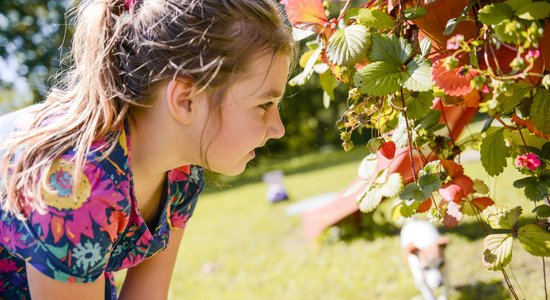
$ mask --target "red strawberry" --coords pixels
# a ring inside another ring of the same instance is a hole
[[[393,159],[395,154],[396,148],[396,146],[394,142],[392,141],[386,141],[388,142],[384,142],[380,148],[379,151],[382,155],[388,159]]]

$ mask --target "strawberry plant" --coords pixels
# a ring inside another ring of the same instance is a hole
[[[337,123],[345,151],[354,147],[351,137],[355,130],[370,130],[373,137],[366,143],[366,157],[361,164],[359,174],[364,180],[357,188],[363,189],[356,200],[360,211],[371,212],[384,200],[394,200],[393,217],[408,217],[425,212],[434,220],[448,227],[455,227],[468,217],[474,217],[486,234],[482,259],[485,268],[502,272],[512,296],[518,298],[504,268],[512,260],[512,244],[517,240],[529,254],[543,258],[550,255],[549,217],[550,155],[550,1],[541,0],[383,0],[355,1],[347,0],[338,15],[331,18],[327,15],[329,2],[318,0],[281,0],[298,37],[311,37],[300,60],[303,71],[289,81],[289,85],[303,85],[313,76],[319,76],[325,107],[332,101],[345,101],[347,108]],[[485,183],[466,174],[460,162],[461,154],[467,149],[479,150],[483,167],[490,176],[498,176],[510,162],[525,176],[513,183],[535,207],[505,207],[489,197],[490,191]],[[476,113],[487,121],[482,129],[459,141],[458,134]],[[521,226],[516,221],[529,211],[535,215],[535,222]],[[334,88],[341,85],[348,90],[348,99],[335,99]],[[392,161],[409,161],[407,169],[392,168]],[[494,233],[486,227],[500,232]]]

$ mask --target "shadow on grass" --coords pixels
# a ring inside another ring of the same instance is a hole
[[[512,299],[508,290],[504,287],[500,281],[496,280],[491,282],[477,282],[473,284],[455,287],[458,293],[458,297],[454,297],[451,299],[464,300],[497,300]]]
[[[440,232],[444,234],[452,234],[461,236],[471,241],[483,239],[486,235],[480,224],[477,222],[464,222],[456,227],[452,228],[439,228]],[[518,228],[525,224],[531,224],[535,222],[535,218],[531,217],[520,217],[517,224]],[[486,224],[484,224],[487,231],[488,229],[488,234],[492,233],[493,230]]]
[[[381,237],[394,236],[399,234],[400,229],[391,222],[382,214],[373,213],[371,214],[365,214],[357,211],[337,224],[326,230],[324,232],[319,238],[321,242],[328,243],[340,241],[347,242],[351,242],[357,239],[363,239],[368,241],[372,241]]]

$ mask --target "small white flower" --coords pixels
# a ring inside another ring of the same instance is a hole
[[[89,240],[84,245],[80,243],[73,249],[73,257],[76,258],[76,265],[81,268],[86,272],[93,266],[98,263],[102,259],[101,250],[99,243],[92,244]]]

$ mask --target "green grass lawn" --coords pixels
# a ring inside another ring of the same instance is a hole
[[[312,163],[299,163],[304,159],[296,158],[283,165],[297,165],[284,179],[292,200],[272,206],[265,198],[266,184],[249,178],[246,182],[226,190],[205,193],[200,199],[194,215],[187,227],[170,290],[170,299],[380,299],[410,299],[419,295],[414,286],[400,249],[397,232],[381,234],[375,239],[361,238],[361,232],[355,238],[326,243],[311,243],[306,240],[299,216],[289,216],[284,212],[288,206],[302,199],[324,193],[338,191],[347,185],[356,175],[356,169],[362,153],[356,151],[351,154],[331,153],[305,157]],[[501,272],[486,271],[481,265],[482,243],[483,238],[472,218],[459,227],[447,233],[452,239],[447,249],[447,266],[449,280],[454,289],[450,299],[511,299],[503,285]],[[544,299],[541,259],[530,257],[515,240],[512,267],[506,269],[511,276],[519,297],[525,299]],[[511,183],[517,175],[512,169],[496,179],[488,177],[477,163],[467,164],[467,172],[474,178],[484,179],[495,192],[497,202],[512,205],[523,202],[521,193],[512,187]],[[367,231],[391,232],[381,225],[371,224]]]

